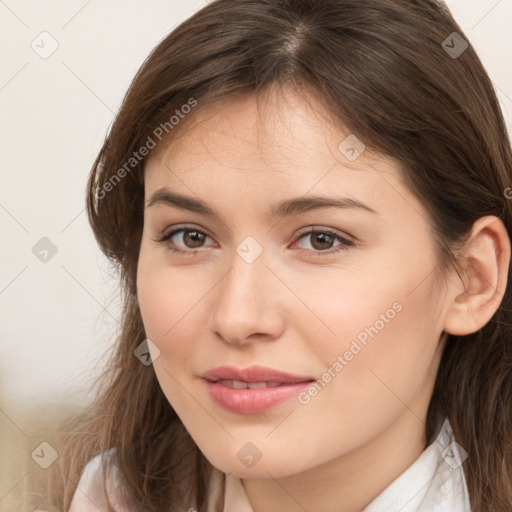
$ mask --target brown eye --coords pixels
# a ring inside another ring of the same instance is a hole
[[[195,230],[183,230],[182,240],[188,248],[196,248],[201,246],[204,242],[205,236],[202,232]]]
[[[330,230],[315,230],[311,230],[299,236],[298,241],[310,238],[310,245],[313,250],[307,248],[303,248],[308,254],[315,255],[330,255],[338,252],[339,251],[346,251],[349,247],[354,245],[354,242],[347,239]],[[333,245],[337,239],[339,242],[337,245]],[[328,250],[334,248],[333,250]]]
[[[179,228],[165,235],[157,241],[160,242],[168,242],[169,248],[170,250],[178,252],[188,252],[189,248],[191,253],[195,249],[202,248],[206,238],[209,238],[205,232],[192,228]]]
[[[331,248],[334,241],[334,237],[328,234],[321,232],[311,232],[311,244],[315,249],[319,250],[323,250]]]

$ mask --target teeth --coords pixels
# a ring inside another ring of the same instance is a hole
[[[272,381],[266,382],[261,382],[249,383],[241,381],[233,380],[219,380],[217,382],[225,386],[235,389],[254,389],[270,387],[276,387],[281,385],[281,383]]]

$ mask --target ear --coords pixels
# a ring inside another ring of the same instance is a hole
[[[499,307],[506,289],[511,253],[511,243],[506,228],[501,220],[495,216],[488,216],[478,219],[474,224],[470,236],[466,244],[466,250],[463,263],[464,273],[462,281],[455,271],[450,288],[450,301],[444,324],[444,331],[453,335],[467,335],[477,331],[487,324]]]

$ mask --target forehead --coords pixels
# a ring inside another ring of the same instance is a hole
[[[206,173],[201,179],[212,176],[222,169],[223,178],[227,179],[231,174],[257,180],[280,179],[284,183],[290,179],[308,181],[329,173],[333,166],[362,173],[374,172],[371,167],[378,165],[383,173],[396,173],[398,165],[390,159],[372,154],[358,138],[347,129],[335,122],[327,110],[312,96],[299,93],[292,89],[269,90],[265,95],[244,94],[201,106],[200,102],[192,114],[183,120],[177,130],[169,134],[150,155],[146,164],[146,184],[166,179],[176,180],[183,171],[190,177]],[[362,151],[358,158],[354,159],[354,150],[349,148],[355,144],[356,156]]]

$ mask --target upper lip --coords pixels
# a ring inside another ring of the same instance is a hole
[[[260,382],[299,383],[314,380],[314,378],[309,376],[303,376],[295,375],[285,372],[262,366],[253,366],[246,368],[238,368],[231,366],[219,366],[208,371],[202,374],[201,377],[210,381],[227,380],[233,380],[251,383]]]

